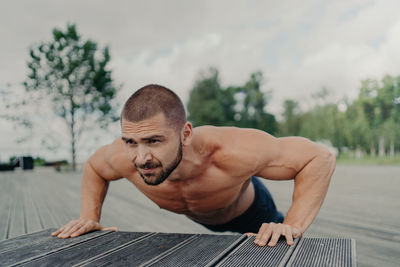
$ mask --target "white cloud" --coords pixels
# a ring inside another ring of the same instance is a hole
[[[49,40],[51,29],[56,26],[64,28],[67,21],[77,23],[79,32],[86,38],[91,38],[98,42],[100,47],[110,44],[114,77],[116,82],[125,84],[119,98],[121,105],[133,91],[148,83],[158,83],[174,89],[187,102],[189,90],[198,76],[198,72],[212,66],[218,67],[223,85],[244,84],[251,72],[262,70],[266,78],[265,90],[273,88],[273,98],[268,110],[279,113],[282,101],[286,98],[302,99],[306,101],[309,95],[324,86],[334,91],[338,98],[346,94],[353,97],[357,94],[361,79],[369,78],[379,79],[386,74],[398,75],[400,59],[397,49],[400,44],[400,20],[398,16],[400,2],[393,0],[367,1],[361,0],[335,1],[310,0],[298,2],[288,1],[153,1],[57,1],[2,1],[0,5],[0,34],[2,38],[2,49],[0,53],[0,86],[11,82],[17,89],[27,73],[25,62],[28,55],[27,47],[41,40]],[[8,125],[2,123],[0,140],[8,140],[11,133]],[[0,150],[10,147],[3,142],[0,146]],[[108,140],[112,133],[103,139]],[[113,134],[119,130],[116,126]]]

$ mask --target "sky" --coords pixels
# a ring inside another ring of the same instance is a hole
[[[385,74],[400,75],[400,15],[400,0],[361,0],[331,1],[316,0],[290,1],[286,0],[276,1],[229,1],[157,0],[137,1],[71,0],[67,1],[53,0],[18,1],[2,0],[0,4],[0,90],[11,90],[9,97],[17,97],[24,92],[21,84],[28,73],[26,65],[29,47],[51,38],[51,32],[54,27],[65,29],[67,23],[75,23],[80,34],[97,42],[100,47],[109,46],[112,60],[110,65],[115,82],[123,86],[117,98],[122,106],[127,97],[140,87],[150,83],[157,83],[172,89],[187,103],[189,92],[196,80],[211,66],[219,69],[222,86],[244,84],[252,72],[261,71],[264,76],[263,91],[272,90],[272,98],[266,109],[278,117],[282,110],[282,102],[289,98],[308,104],[312,94],[325,87],[333,93],[333,98],[339,99],[346,97],[353,99],[357,96],[362,79],[381,79]],[[39,121],[46,126],[31,132],[0,119],[0,161],[8,161],[8,156],[26,154],[56,158],[68,157],[68,131],[61,121],[49,116],[51,112],[39,107],[43,111]],[[84,161],[97,147],[111,142],[120,135],[119,128],[115,125],[99,139],[82,142],[87,145],[77,160]],[[56,131],[61,135],[60,149],[56,152],[47,152],[40,144],[39,136]],[[22,136],[28,137],[28,142],[16,143]],[[0,113],[6,112],[4,106],[0,106]]]

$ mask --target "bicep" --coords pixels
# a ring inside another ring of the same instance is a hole
[[[219,148],[215,154],[215,158],[218,166],[232,175],[240,179],[247,178],[253,175],[268,179],[277,180],[289,180],[294,178],[321,150],[321,146],[305,138],[299,137],[287,137],[277,138],[263,131],[252,129],[245,129],[230,127],[232,128],[222,128],[217,132]]]
[[[287,180],[292,179],[310,162],[316,157],[321,149],[320,145],[316,144],[305,138],[301,137],[284,137],[280,138],[275,138],[274,142],[265,141],[272,147],[266,147],[260,152],[262,159],[259,169],[256,175],[264,178],[278,180]]]
[[[215,157],[219,167],[234,177],[241,179],[247,179],[252,176],[258,176],[270,179],[289,179],[290,173],[288,174],[289,169],[284,166],[279,166],[279,171],[277,167],[278,162],[276,160],[280,153],[280,143],[278,139],[267,133],[256,129],[233,128],[224,128],[219,131],[220,135],[218,139],[220,146]]]

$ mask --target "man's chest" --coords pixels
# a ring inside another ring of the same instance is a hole
[[[156,186],[152,186],[145,184],[139,175],[134,175],[128,178],[138,189],[161,208],[169,210],[177,213],[190,214],[194,214],[208,213],[225,208],[237,199],[243,188],[243,181],[235,179],[228,173],[222,171],[216,168],[209,168],[205,171],[199,172],[194,175],[180,179],[177,176],[173,181],[168,179],[161,184]]]

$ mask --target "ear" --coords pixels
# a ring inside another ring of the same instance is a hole
[[[192,124],[190,122],[186,122],[182,130],[181,136],[182,140],[182,144],[185,146],[189,146],[190,145],[192,141],[193,133]]]

